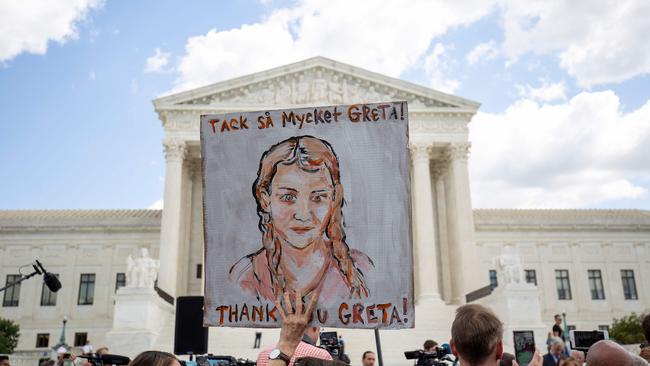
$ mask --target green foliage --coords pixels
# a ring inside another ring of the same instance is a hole
[[[645,315],[639,315],[632,313],[631,315],[623,317],[619,319],[614,319],[612,327],[610,329],[609,334],[610,338],[622,344],[631,344],[642,343],[644,340],[644,335],[642,327],[642,322]]]
[[[20,336],[19,330],[19,326],[12,321],[7,319],[0,318],[0,354],[11,354],[17,345],[19,336]]]

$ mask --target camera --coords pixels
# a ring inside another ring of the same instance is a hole
[[[334,360],[338,360],[348,364],[350,363],[349,357],[342,352],[341,345],[339,344],[338,335],[336,331],[331,332],[321,332],[319,337],[320,341],[320,347],[324,349],[331,355]]]
[[[180,362],[182,366],[255,366],[257,362],[246,359],[237,359],[232,356],[212,355],[210,354],[205,356],[197,356],[195,361],[182,361]]]
[[[404,354],[406,359],[411,360],[416,360],[415,365],[418,366],[446,366],[454,364],[454,360],[445,348],[441,347],[435,347],[434,351],[426,352],[423,350],[405,351]]]

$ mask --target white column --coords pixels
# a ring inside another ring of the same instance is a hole
[[[160,268],[158,278],[158,287],[174,297],[177,295],[177,290],[178,260],[181,237],[181,219],[183,164],[186,153],[185,141],[175,140],[166,140],[164,146],[166,165],[164,204],[161,227],[160,256]]]
[[[424,299],[439,299],[439,295],[437,271],[437,251],[435,244],[434,218],[430,168],[430,157],[431,147],[427,144],[411,144],[410,147],[413,164],[413,213],[415,228],[415,233],[414,253],[416,301]]]
[[[436,207],[437,233],[439,252],[440,274],[441,294],[446,303],[452,301],[451,284],[451,276],[450,259],[448,238],[447,217],[447,211],[445,199],[445,192],[444,177],[447,167],[447,161],[442,159],[434,162],[433,168],[435,185]]]
[[[450,265],[452,273],[452,303],[464,303],[466,294],[482,287],[488,285],[488,278],[482,273],[477,274],[474,270],[480,268],[478,259],[477,250],[474,239],[474,229],[473,212],[471,204],[471,194],[469,186],[469,177],[467,163],[470,143],[454,143],[449,146],[447,152],[449,163],[448,170],[444,184],[446,196],[447,221],[450,256]]]

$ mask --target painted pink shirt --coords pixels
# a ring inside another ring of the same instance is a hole
[[[231,268],[229,276],[229,281],[239,284],[242,289],[260,300],[274,300],[274,295],[272,289],[271,275],[266,256],[266,250],[262,249],[256,253],[254,253],[241,259]],[[350,289],[345,282],[344,276],[338,267],[335,260],[331,260],[329,267],[326,271],[320,284],[317,288],[320,294],[320,298],[324,300],[337,299],[345,300],[350,298]],[[366,254],[354,249],[350,249],[350,255],[356,268],[365,276],[375,267],[372,261]]]

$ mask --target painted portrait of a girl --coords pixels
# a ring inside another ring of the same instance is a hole
[[[338,158],[329,142],[310,136],[304,135],[289,138],[272,146],[262,154],[256,179],[252,187],[252,192],[257,205],[258,225],[261,236],[260,248],[237,261],[229,270],[228,277],[231,282],[239,285],[243,291],[261,300],[271,300],[287,291],[293,293],[299,291],[305,295],[318,291],[322,300],[366,298],[371,295],[366,280],[368,274],[374,267],[373,261],[365,254],[349,247],[346,238],[343,213],[344,195]]]

